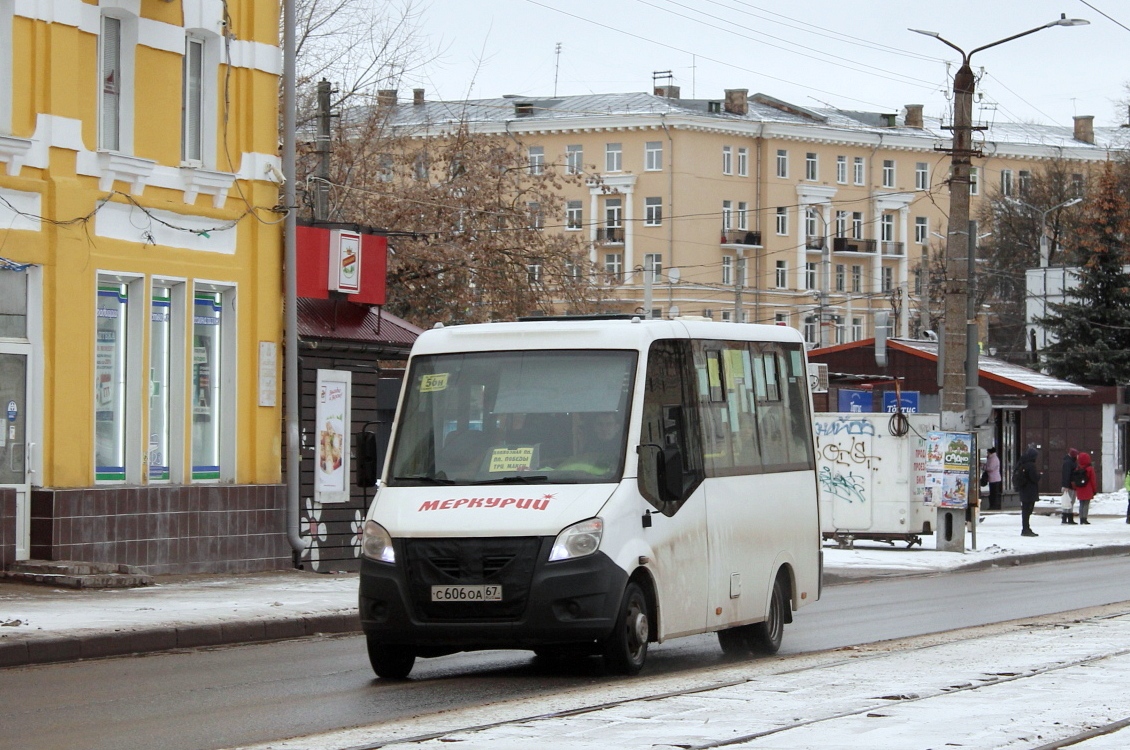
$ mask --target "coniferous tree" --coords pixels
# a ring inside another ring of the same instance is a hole
[[[1125,270],[1130,229],[1130,206],[1120,186],[1119,175],[1113,165],[1108,165],[1099,179],[1095,194],[1083,207],[1083,215],[1073,253],[1077,270],[1067,272],[1075,275],[1078,284],[1067,290],[1065,303],[1049,305],[1051,312],[1039,321],[1056,341],[1042,352],[1048,372],[1056,377],[1077,383],[1103,385],[1130,382],[1130,275]]]

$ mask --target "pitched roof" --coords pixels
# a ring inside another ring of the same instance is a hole
[[[980,377],[991,379],[1028,394],[1047,396],[1089,396],[1095,393],[1091,389],[1052,377],[1043,373],[990,356],[980,355],[978,359]],[[888,348],[937,362],[938,343],[932,341],[912,339],[888,339]],[[848,349],[874,346],[874,339],[867,339],[848,344],[812,350],[809,355],[828,354]]]
[[[950,140],[950,134],[941,118],[923,117],[923,128],[906,127],[902,117],[897,117],[893,126],[884,124],[893,114],[798,106],[763,94],[753,94],[747,97],[748,112],[743,115],[727,112],[719,106],[720,100],[671,98],[640,92],[551,97],[513,96],[457,101],[427,101],[421,104],[401,103],[389,109],[390,124],[395,127],[446,130],[460,123],[483,127],[508,125],[520,129],[550,129],[565,128],[596,118],[650,116],[684,116],[706,124],[740,127],[741,123],[809,126],[827,131],[839,131],[841,139],[850,130],[862,135],[894,134],[926,141],[931,149],[935,143]],[[1075,140],[1073,125],[989,122],[976,124],[987,126],[978,144],[988,155],[1006,145],[1080,149],[1095,152],[1097,157],[1107,151],[1130,149],[1130,128],[1094,127],[1094,145]]]
[[[423,330],[408,322],[379,308],[326,299],[298,298],[297,307],[299,336],[308,339],[313,338],[382,345],[395,350],[402,350],[406,354]]]

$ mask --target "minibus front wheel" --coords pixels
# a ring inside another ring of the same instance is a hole
[[[612,671],[626,675],[636,675],[642,668],[646,659],[650,632],[647,598],[640,586],[634,582],[629,582],[626,588],[613,631],[605,641],[603,653],[606,666]]]
[[[411,648],[383,643],[372,635],[366,635],[367,651],[371,665],[377,676],[386,679],[392,679],[401,680],[406,678],[412,670],[416,656]]]

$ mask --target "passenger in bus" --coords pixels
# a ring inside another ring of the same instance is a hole
[[[562,470],[580,471],[597,476],[608,474],[618,466],[621,452],[621,432],[622,418],[618,412],[601,412],[590,415],[582,415],[581,428],[581,448],[575,456],[558,467]]]

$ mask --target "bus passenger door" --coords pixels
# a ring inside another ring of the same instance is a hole
[[[649,568],[654,577],[658,601],[658,632],[661,640],[681,635],[701,632],[706,628],[708,575],[706,530],[707,510],[702,482],[703,461],[695,403],[695,385],[690,342],[686,340],[661,340],[653,343],[649,349],[640,436],[638,487],[644,502],[641,513],[649,509],[651,526],[644,529],[644,538],[653,552]],[[685,491],[678,500],[665,500],[658,485],[657,459],[664,448],[678,448],[682,460]]]

